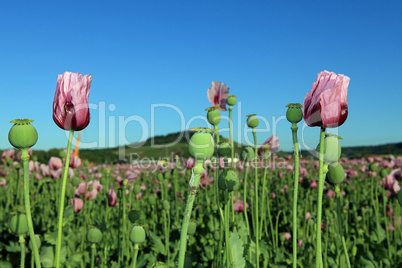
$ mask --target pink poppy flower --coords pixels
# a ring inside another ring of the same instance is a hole
[[[74,212],[76,213],[82,210],[82,209],[84,205],[83,200],[79,198],[73,198],[75,199],[70,199],[70,205],[74,206]]]
[[[317,79],[312,86],[312,91],[307,93],[303,104],[305,122],[311,127],[318,126],[324,128],[332,128],[340,126],[346,121],[348,114],[347,98],[348,92],[348,87],[350,80],[350,78],[341,74],[336,74],[332,72],[324,71],[318,74]]]
[[[326,195],[328,199],[329,197],[330,199],[335,197],[335,193],[331,188],[327,193]]]
[[[303,241],[301,238],[298,243],[298,246],[301,247],[302,247],[303,243]]]
[[[321,224],[321,230],[324,231],[325,231],[326,227],[327,227],[327,223],[323,222]]]
[[[48,165],[51,170],[57,170],[62,168],[62,159],[57,157],[51,157],[49,160]]]
[[[223,83],[218,81],[213,81],[212,83],[211,81],[211,86],[212,87],[207,90],[208,101],[209,100],[212,106],[218,106],[220,111],[226,111],[226,100],[228,96],[229,92],[229,87]]]
[[[7,181],[5,178],[1,178],[0,185],[1,187],[6,185]]]
[[[234,211],[237,212],[244,212],[244,201],[242,200],[240,200],[234,203]],[[246,205],[247,209],[249,209],[249,205],[247,202]]]
[[[84,129],[89,124],[90,118],[88,99],[92,80],[92,76],[87,74],[83,76],[82,74],[76,73],[66,72],[63,74],[58,75],[56,92],[53,103],[53,120],[59,127],[65,130],[73,130],[78,131]]]
[[[306,220],[309,220],[311,216],[311,213],[310,212],[306,212],[306,217],[305,215]]]
[[[273,153],[279,149],[280,145],[279,139],[278,136],[274,135],[271,135],[258,149],[258,154],[261,155],[265,150],[263,149],[267,147],[264,146],[269,146],[269,149],[270,153]]]
[[[301,176],[306,176],[307,174],[307,169],[305,168],[300,168],[299,173]]]
[[[188,158],[185,162],[185,163],[187,169],[192,169],[195,165],[195,159],[190,157],[191,158]]]
[[[287,232],[285,232],[284,235],[285,240],[287,241],[291,239],[291,234]]]
[[[116,206],[117,201],[116,200],[117,195],[115,191],[112,189],[110,189],[107,194],[108,196],[109,206],[113,206],[112,207]]]
[[[15,149],[14,151],[14,149],[10,149],[8,150],[7,150],[3,152],[1,157],[1,161],[5,162],[7,160],[5,159],[14,160]]]

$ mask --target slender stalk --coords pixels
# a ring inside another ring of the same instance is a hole
[[[292,123],[291,130],[292,130],[292,134],[294,150],[294,184],[293,205],[293,267],[296,268],[297,266],[297,203],[298,195],[299,173],[299,152],[298,145],[297,132],[298,128],[296,123]]]
[[[343,247],[345,256],[347,261],[348,267],[349,268],[351,268],[347,249],[342,227],[342,214],[341,197],[342,195],[340,191],[339,185],[336,185],[335,187],[336,197],[337,211],[338,227],[339,235],[341,236],[342,240]]]
[[[228,107],[229,113],[229,127],[230,133],[231,151],[231,166],[234,167],[234,162],[233,164],[234,158],[234,146],[233,133],[233,129],[232,114],[233,106],[229,105],[229,109]]]
[[[226,259],[226,267],[231,267],[232,263],[232,259],[230,247],[229,230],[229,215],[230,203],[228,191],[226,188],[225,193],[225,209],[224,207],[225,213],[225,218],[224,222],[225,232],[225,239]]]
[[[250,229],[249,222],[247,214],[247,182],[249,166],[249,162],[248,159],[245,163],[245,173],[243,185],[243,192],[244,196],[243,201],[244,215],[246,223],[247,231],[249,237],[250,235]]]
[[[323,190],[324,182],[324,177],[323,170],[324,162],[323,164],[324,154],[324,145],[325,129],[321,128],[320,131],[320,142],[319,165],[319,172],[318,195],[317,221],[316,228],[316,268],[318,268],[322,267],[322,258],[321,237],[321,231],[322,209]]]
[[[195,196],[199,187],[200,178],[204,170],[203,165],[203,161],[197,161],[196,166],[192,169],[193,173],[190,182],[190,189],[183,222],[180,239],[180,244],[179,255],[178,268],[183,268],[184,266],[185,253],[187,244],[187,235],[189,223],[190,218],[194,201],[195,200]]]
[[[23,235],[19,235],[19,241],[21,249],[21,257],[20,262],[21,268],[25,267],[25,240]]]
[[[132,268],[135,268],[136,266],[137,259],[139,248],[138,244],[136,244],[138,243],[134,244],[134,258],[132,264]]]
[[[267,226],[265,215],[265,193],[266,183],[266,179],[268,164],[268,160],[266,157],[265,161],[265,165],[263,178],[262,191],[262,211],[260,225],[260,239],[262,239],[262,230],[263,224],[265,221],[265,226]]]
[[[94,268],[95,262],[95,255],[96,247],[95,243],[92,243],[91,250],[91,268]]]
[[[56,262],[56,268],[60,268],[60,260],[61,248],[63,220],[64,207],[64,203],[66,190],[67,179],[69,166],[71,151],[71,147],[74,131],[75,130],[70,130],[69,137],[67,145],[67,152],[66,159],[63,176],[61,191],[59,208],[58,227],[58,234],[56,248],[55,260]]]
[[[259,222],[258,215],[259,217],[258,200],[258,183],[259,185],[258,178],[258,161],[257,163],[258,157],[257,158],[258,152],[258,146],[257,142],[256,131],[254,127],[252,130],[254,140],[255,150],[254,164],[255,176],[255,189],[254,187],[255,193],[255,229],[256,249],[256,267],[258,268],[259,266]]]
[[[31,211],[30,201],[29,188],[29,158],[28,149],[21,149],[22,154],[21,157],[22,161],[23,159],[24,181],[24,199],[25,211],[27,219],[28,229],[30,238],[32,245],[32,249],[34,253],[36,267],[41,267],[39,252],[36,242],[33,226]]]

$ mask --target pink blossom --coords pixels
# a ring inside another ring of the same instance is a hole
[[[272,193],[271,198],[274,199],[276,198],[276,194],[274,193]]]
[[[244,201],[242,200],[240,200],[235,203],[234,204],[234,211],[237,212],[244,212]],[[249,208],[249,204],[247,202],[246,206],[247,210]]]
[[[307,169],[305,168],[300,168],[299,173],[301,176],[306,176],[307,174]]]
[[[190,158],[185,161],[186,167],[188,169],[192,169],[195,165],[195,159],[190,157]]]
[[[2,153],[1,160],[3,162],[5,162],[7,158],[12,161],[14,160],[15,149],[14,151],[14,149],[11,149],[7,150]]]
[[[54,97],[53,106],[53,120],[59,127],[65,130],[73,130],[78,131],[86,128],[90,121],[90,116],[88,100],[92,78],[89,74],[84,75],[77,73],[66,72],[63,74],[58,75],[56,92]]]
[[[327,193],[327,195],[326,193],[327,198],[334,198],[335,197],[335,193],[331,188]]]
[[[273,153],[279,149],[280,145],[279,139],[278,136],[274,135],[271,135],[258,149],[258,154],[261,155],[266,151],[266,147],[268,147],[270,153]]]
[[[305,215],[306,220],[309,220],[311,216],[311,213],[310,212],[306,212],[306,217]]]
[[[306,94],[303,107],[304,111],[304,120],[310,127],[317,126],[324,128],[332,128],[340,126],[346,121],[348,114],[347,98],[348,92],[348,86],[350,81],[349,77],[342,75],[338,75],[332,72],[324,71],[318,74],[317,79],[313,84],[312,90]]]
[[[298,243],[298,246],[301,248],[303,244],[303,240],[301,238]]]
[[[70,205],[74,206],[74,212],[76,213],[82,210],[82,209],[84,205],[84,203],[82,199],[78,198],[73,198],[75,199],[70,199]]]
[[[327,227],[327,223],[323,222],[321,224],[321,230],[324,231],[325,231],[326,227]]]
[[[284,235],[284,237],[286,241],[290,240],[291,236],[291,234],[287,232],[285,232]]]
[[[8,181],[4,178],[1,178],[0,185],[0,187],[5,186],[7,182]]]
[[[51,157],[49,160],[48,165],[51,170],[57,170],[62,168],[62,159],[57,157]]]
[[[317,182],[313,179],[311,179],[311,182],[310,187],[313,189],[317,188]]]
[[[117,201],[116,200],[117,195],[115,191],[112,189],[110,189],[107,194],[108,196],[109,206],[113,206],[112,207],[116,206]]]
[[[207,92],[208,99],[213,107],[218,106],[220,111],[226,111],[226,100],[228,96],[229,92],[229,87],[223,83],[218,81],[215,81],[211,82],[211,88],[208,89]]]

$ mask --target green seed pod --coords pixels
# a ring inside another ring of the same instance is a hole
[[[164,179],[164,177],[162,173],[158,173],[157,176],[157,178],[161,183]]]
[[[242,161],[253,161],[255,156],[254,151],[254,150],[251,146],[247,146],[242,149],[240,157]]]
[[[189,145],[189,151],[192,156],[197,160],[203,160],[212,156],[214,152],[214,142],[211,134],[210,133],[202,132],[198,132],[194,133],[190,140]]]
[[[135,210],[131,210],[128,214],[128,217],[131,223],[133,223],[133,224],[138,222],[140,218],[140,216],[139,212]]]
[[[150,205],[156,205],[156,198],[154,194],[153,194],[148,197],[148,201]]]
[[[88,167],[89,165],[89,161],[88,160],[84,160],[83,162],[85,167]]]
[[[246,115],[248,116],[247,121],[247,123],[248,127],[253,128],[257,127],[259,124],[259,122],[255,114],[250,114],[252,115]]]
[[[59,157],[63,159],[66,155],[66,152],[64,150],[60,150],[59,153]]]
[[[326,175],[326,178],[328,182],[332,185],[338,185],[342,183],[345,179],[345,174],[344,169],[340,163],[338,162],[334,163],[336,164],[332,164],[328,166],[328,171]]]
[[[137,185],[134,185],[134,189],[133,190],[136,196],[137,195],[141,192],[141,186],[139,184],[135,184]]]
[[[218,148],[218,155],[222,157],[227,157],[231,155],[231,150],[232,152],[231,146],[228,141],[223,141],[219,143]]]
[[[108,181],[107,177],[103,177],[100,179],[100,183],[103,185],[105,185],[109,182],[106,181]],[[78,185],[73,185],[76,186]]]
[[[188,235],[194,235],[196,233],[196,229],[197,225],[195,221],[190,221],[188,228]]]
[[[252,199],[255,195],[255,190],[250,188],[248,192],[248,194]]]
[[[144,242],[146,237],[146,234],[144,228],[141,226],[133,226],[133,227],[131,230],[129,237],[130,241],[135,244],[140,244]]]
[[[164,173],[164,177],[167,181],[168,180],[171,178],[171,173],[168,171]]]
[[[377,170],[377,165],[373,162],[369,164],[369,170],[372,171],[372,172]]]
[[[237,170],[233,169],[226,169],[221,172],[221,173],[218,180],[218,184],[219,188],[223,191],[228,190],[228,192],[231,192],[238,189],[240,183],[239,182],[238,176],[237,174]]]
[[[332,136],[327,136],[324,140],[324,162],[328,164],[332,164],[333,163],[338,162],[339,159],[341,155],[341,148],[338,137]],[[316,150],[319,155],[320,149],[320,145],[319,143],[316,149]]]
[[[231,106],[233,106],[237,103],[236,96],[237,95],[228,95],[226,101],[227,104]]]
[[[170,205],[169,201],[165,200],[163,202],[163,209],[166,211],[170,211]]]
[[[206,109],[208,111],[207,114],[207,118],[209,123],[215,126],[216,126],[220,123],[221,119],[221,117],[220,113],[218,109],[218,107],[211,107]]]
[[[292,123],[297,123],[301,121],[303,117],[302,106],[301,104],[297,103],[292,103],[294,104],[289,104],[285,107],[288,107],[288,109],[286,113],[286,117],[289,122]]]
[[[388,175],[388,171],[386,169],[382,169],[380,172],[380,176],[383,178],[384,178]]]
[[[36,144],[38,138],[38,134],[35,128],[30,124],[34,120],[26,119],[16,119],[9,122],[14,123],[14,124],[11,128],[8,134],[8,138],[11,145],[16,148],[19,149],[27,149],[31,147]]]
[[[93,185],[89,185],[88,187],[88,191],[91,192],[93,189]]]
[[[75,177],[71,179],[71,182],[74,187],[79,185],[80,183],[80,178],[79,177]]]
[[[88,242],[93,243],[99,243],[102,239],[103,236],[101,230],[95,227],[92,227],[87,231],[86,238]]]
[[[28,230],[27,216],[23,213],[13,214],[9,221],[9,227],[12,232],[16,235],[20,235],[25,234]]]
[[[41,246],[41,240],[39,235],[35,234],[35,239],[38,250]],[[32,245],[31,239],[29,242],[29,247],[31,250],[31,251],[33,250]]]

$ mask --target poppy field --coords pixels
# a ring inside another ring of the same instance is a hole
[[[229,95],[229,87],[223,83],[214,81],[206,94],[212,106],[205,111],[210,128],[193,128],[188,143],[189,159],[176,154],[164,161],[145,165],[140,163],[113,163],[95,164],[80,158],[78,146],[73,147],[72,142],[75,132],[84,130],[90,123],[88,101],[92,76],[66,72],[58,77],[53,105],[53,120],[60,128],[69,132],[67,149],[43,163],[37,161],[34,146],[40,134],[34,129],[35,121],[28,119],[12,119],[8,139],[14,148],[3,152],[0,165],[0,267],[228,267],[402,267],[402,198],[399,183],[402,179],[402,157],[390,155],[372,156],[350,159],[342,156],[342,138],[326,132],[328,128],[340,127],[348,118],[347,98],[349,77],[326,71],[319,73],[303,103],[292,103],[283,108],[289,123],[289,135],[281,137],[274,135],[266,138],[265,142],[257,141],[258,115],[247,115],[247,126],[252,131],[254,144],[243,146],[236,155],[232,131],[232,114],[237,102],[236,95]],[[299,153],[298,124],[303,120],[309,127],[317,127],[317,147],[307,155]],[[221,114],[228,112],[230,136],[227,140],[219,135]],[[294,152],[283,157],[276,154],[283,139],[292,140]]]

